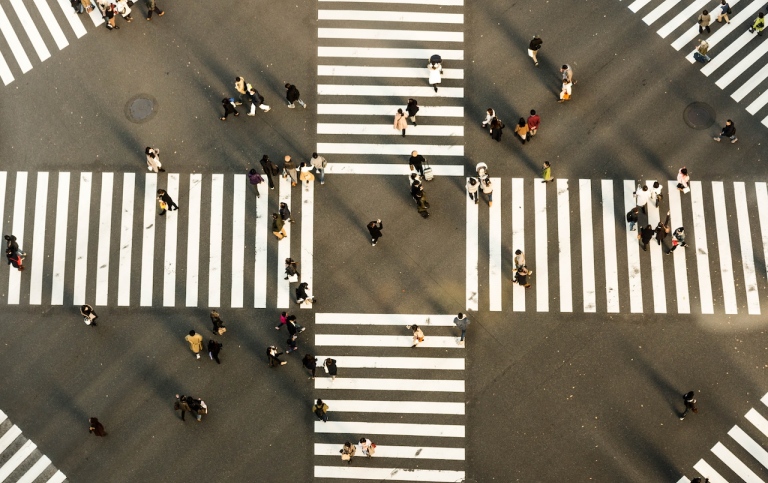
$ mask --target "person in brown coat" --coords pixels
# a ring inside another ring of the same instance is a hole
[[[397,113],[395,114],[394,123],[394,129],[400,130],[402,131],[402,135],[404,138],[406,134],[407,122],[407,118],[402,109],[398,109]]]
[[[95,436],[102,437],[106,436],[107,434],[103,425],[99,422],[97,418],[91,417],[89,420],[89,432],[93,433]]]

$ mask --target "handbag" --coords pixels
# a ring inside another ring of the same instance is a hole
[[[218,330],[218,335],[222,335],[228,330],[224,327],[219,327]]]
[[[288,279],[289,283],[294,283],[299,281],[299,279],[298,274],[291,274],[293,275],[289,275]]]
[[[161,200],[159,203],[160,208],[164,210],[167,210],[168,208],[168,204],[164,201]]]
[[[342,454],[341,457],[342,460],[345,461],[349,461],[351,458],[352,457],[348,454]]]

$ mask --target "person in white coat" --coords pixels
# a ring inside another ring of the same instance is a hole
[[[438,86],[441,82],[442,67],[441,63],[433,63],[429,62],[427,66],[429,70],[429,84],[432,85],[436,93],[438,90]]]
[[[663,199],[662,191],[664,189],[658,181],[655,181],[650,189],[651,193],[650,198],[654,203],[657,208]]]
[[[146,147],[145,151],[147,163],[148,170],[156,173],[161,172],[165,172],[159,159],[159,149],[154,148],[150,147]]]
[[[484,120],[481,124],[482,127],[487,128],[496,116],[494,109],[493,109],[489,107],[486,112],[486,116]]]
[[[559,101],[557,101],[561,103],[567,100],[570,100],[572,93],[572,88],[573,84],[564,78],[562,82],[562,88]]]
[[[647,204],[651,197],[651,192],[646,184],[642,186],[638,185],[637,189],[634,194],[636,199],[636,205],[642,208],[644,214],[646,212],[646,208]]]

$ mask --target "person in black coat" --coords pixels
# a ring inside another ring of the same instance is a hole
[[[502,135],[502,131],[505,126],[502,121],[495,117],[490,124],[491,137],[498,142],[500,142]]]
[[[296,294],[296,300],[298,304],[303,304],[306,300],[310,300],[313,303],[317,302],[314,296],[308,295],[307,290],[309,287],[308,283],[304,282],[297,287],[295,292]]]
[[[222,349],[223,345],[219,343],[212,339],[209,339],[208,346],[209,357],[217,362],[217,364],[220,364],[220,359],[219,361],[218,355]]]
[[[160,210],[159,215],[165,215],[166,210],[170,211],[174,211],[180,209],[166,191],[162,189],[157,189],[157,198],[160,205]],[[163,209],[163,203],[166,206]]]
[[[222,98],[222,104],[224,108],[224,116],[219,119],[223,121],[226,121],[229,114],[234,114],[235,117],[239,116],[239,114],[235,107],[233,101],[228,98]]]
[[[264,154],[260,162],[264,172],[268,179],[269,189],[275,189],[275,185],[272,176],[279,173],[279,169],[269,158],[267,154]]]
[[[407,103],[406,110],[410,119],[414,126],[417,126],[416,119],[416,114],[418,113],[419,109],[418,103],[415,99],[409,98]]]
[[[383,228],[382,220],[378,219],[370,222],[367,226],[371,237],[371,245],[375,246],[378,240],[382,235],[381,231]]]
[[[649,243],[655,234],[654,228],[649,224],[641,230],[643,231],[638,235],[638,239],[640,239],[642,243],[644,251],[647,251]]]
[[[317,358],[310,354],[306,354],[302,360],[303,366],[309,370],[311,374],[310,380],[316,378]]]
[[[423,164],[425,162],[425,158],[423,156],[419,155],[417,151],[412,151],[411,158],[410,156],[409,161],[410,169],[418,172],[421,177],[424,177],[424,173]]]
[[[304,108],[308,107],[300,97],[300,93],[296,86],[286,82],[285,87],[287,89],[286,98],[288,101],[288,108],[295,108],[295,102],[297,102]]]
[[[337,375],[337,371],[336,360],[331,358],[326,358],[323,364],[324,367],[326,372],[333,378],[331,379],[335,379]]]

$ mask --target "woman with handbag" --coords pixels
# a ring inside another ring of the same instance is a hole
[[[341,456],[342,461],[347,461],[348,464],[351,464],[352,457],[356,454],[356,446],[347,441],[344,445],[342,449],[340,450]]]
[[[376,444],[372,443],[370,439],[362,438],[360,440],[361,448],[363,455],[369,458],[371,458],[375,452]]]
[[[413,344],[411,347],[413,348],[424,341],[425,337],[423,331],[419,327],[419,326],[414,324],[414,325],[405,326],[412,331],[413,335]]]
[[[95,319],[98,317],[94,310],[92,306],[85,304],[80,307],[80,311],[82,316],[84,317],[84,321],[86,325],[88,325],[92,327],[97,325]]]

